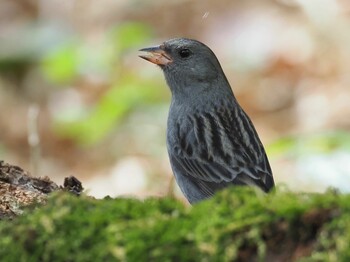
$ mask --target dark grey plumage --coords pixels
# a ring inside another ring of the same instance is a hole
[[[247,185],[256,186],[267,192],[274,186],[274,182],[271,169],[263,146],[251,121],[238,103],[215,55],[207,46],[195,40],[181,38],[169,40],[157,47],[140,49],[150,54],[141,57],[158,65],[162,68],[168,85],[172,93],[172,99],[168,117],[167,134],[167,147],[172,168],[177,182],[188,201],[194,203],[211,196],[217,191],[231,185]]]

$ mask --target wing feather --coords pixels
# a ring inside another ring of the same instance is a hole
[[[238,105],[230,110],[226,108],[218,108],[210,113],[198,114],[188,118],[187,130],[177,130],[177,140],[179,141],[177,150],[172,150],[169,147],[169,155],[171,162],[180,173],[188,177],[194,181],[205,196],[210,196],[216,191],[230,184],[251,185],[257,186],[267,193],[274,185],[271,169],[262,144],[249,118]]]

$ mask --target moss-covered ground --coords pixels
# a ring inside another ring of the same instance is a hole
[[[86,196],[77,197],[63,192],[53,194],[46,205],[29,209],[21,216],[13,220],[0,221],[0,261],[218,261],[350,261],[350,195],[339,194],[331,190],[323,194],[296,194],[280,188],[266,196],[249,188],[233,188],[221,192],[211,199],[189,208],[173,198],[152,198],[144,200],[122,198],[97,200]]]

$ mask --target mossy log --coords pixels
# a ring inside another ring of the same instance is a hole
[[[64,192],[52,193],[45,204],[30,207],[21,215],[12,220],[5,220],[0,223],[0,261],[185,261],[350,261],[350,195],[340,194],[331,190],[323,194],[295,193],[280,187],[266,196],[252,188],[242,187],[228,189],[220,192],[213,198],[190,207],[173,198],[151,198],[144,200],[125,198],[109,198],[98,200],[85,195],[77,196]]]

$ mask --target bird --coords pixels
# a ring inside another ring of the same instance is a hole
[[[212,50],[206,45],[197,40],[185,38],[176,38],[165,41],[161,45],[139,49],[142,53],[140,57],[159,66],[162,70],[171,92],[171,101],[168,116],[166,141],[171,167],[177,183],[189,203],[193,204],[212,197],[218,191],[230,186],[249,186],[256,187],[267,193],[274,187],[274,180],[269,162],[263,145],[251,120],[239,104],[216,56]]]

